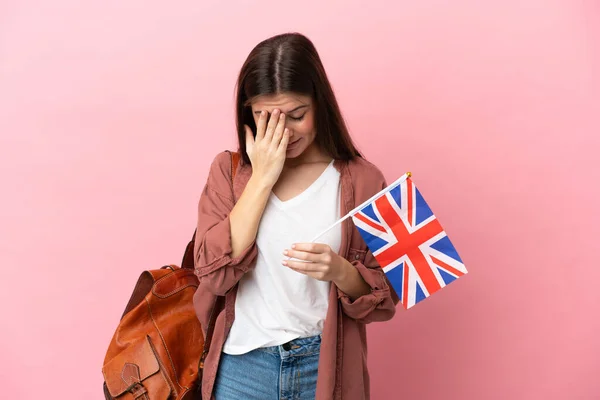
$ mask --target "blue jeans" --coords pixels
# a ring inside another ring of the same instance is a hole
[[[311,337],[296,339],[283,345],[270,347],[260,348],[242,355],[230,355],[222,353],[214,388],[214,393],[216,400],[309,400],[315,399],[319,356],[320,352],[321,335]]]

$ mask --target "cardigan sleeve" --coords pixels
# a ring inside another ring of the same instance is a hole
[[[230,155],[225,152],[218,155],[212,163],[206,185],[205,185],[198,204],[198,217],[194,251],[195,273],[206,288],[216,295],[224,295],[240,280],[243,275],[254,267],[258,251],[255,239],[238,257],[232,258],[232,244],[230,222],[230,213],[234,206],[233,193],[230,174],[231,168]]]
[[[341,303],[343,312],[348,316],[362,323],[366,324],[372,322],[389,320],[395,315],[396,305],[399,301],[398,297],[388,281],[383,271],[375,259],[370,251],[368,251],[363,262],[356,260],[350,262],[357,270],[366,283],[371,287],[370,292],[352,301],[349,296],[338,288],[338,298]]]
[[[363,279],[370,287],[370,292],[353,300],[345,293],[338,288],[338,298],[341,303],[343,312],[348,316],[362,323],[368,323],[376,321],[385,321],[390,319],[395,315],[396,305],[400,300],[377,261],[360,236],[359,232],[355,229],[353,235],[358,235],[360,240],[354,241],[355,247],[350,248],[347,258],[360,274]],[[361,179],[354,182],[356,206],[388,186],[383,174],[373,165],[372,175],[365,179]],[[361,246],[355,246],[358,242]]]

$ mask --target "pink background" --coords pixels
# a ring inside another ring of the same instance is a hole
[[[239,67],[255,43],[274,34],[295,29],[310,36],[319,50],[353,134],[366,156],[378,164],[391,181],[408,169],[459,250],[471,273],[408,312],[400,309],[393,321],[368,327],[373,399],[600,399],[600,295],[598,291],[598,179],[600,60],[600,6],[594,2],[544,0],[514,1],[336,1],[262,2],[240,1],[60,1],[6,0],[0,3],[0,180],[3,192],[0,210],[2,334],[0,344],[2,399],[65,398],[103,399],[101,369],[104,353],[140,271],[178,262],[194,227],[197,201],[214,153],[233,146],[233,87]]]

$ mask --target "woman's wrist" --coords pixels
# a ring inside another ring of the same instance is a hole
[[[350,262],[344,258],[340,256],[341,262],[337,270],[337,273],[333,276],[332,281],[339,287],[340,285],[344,286],[344,285],[348,280],[349,276],[351,273],[351,269],[355,269]]]
[[[370,293],[371,289],[369,285],[364,280],[358,271],[349,261],[344,258],[343,257],[338,272],[332,281],[338,288],[353,300],[354,300],[366,294]]]
[[[266,195],[270,194],[271,190],[272,190],[273,186],[268,180],[263,178],[263,177],[253,173],[248,182],[247,187],[250,187],[252,191],[254,191],[260,195]]]

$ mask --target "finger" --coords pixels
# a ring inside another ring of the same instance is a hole
[[[290,267],[288,267],[290,270],[304,275],[307,276],[312,276],[310,275],[315,273],[313,271],[312,273],[307,271],[306,271]]]
[[[247,125],[244,125],[245,132],[246,136],[246,147],[247,153],[250,152],[254,144],[255,138],[254,140],[254,135],[251,128]]]
[[[331,251],[330,247],[328,245],[320,243],[296,243],[292,245],[292,249],[302,251],[313,253],[325,253]]]
[[[265,133],[264,138],[270,142],[277,125],[279,121],[280,111],[276,108],[272,113],[267,126]]]
[[[256,125],[257,126],[257,130],[256,139],[260,139],[259,140],[263,138],[265,134],[265,128],[267,124],[268,118],[268,113],[264,110],[262,110]]]
[[[285,250],[284,255],[295,259],[307,261],[312,262],[321,262],[322,255],[320,254],[307,252],[303,251],[289,250]]]
[[[286,118],[285,114],[281,113],[280,116],[279,121],[276,127],[271,144],[272,150],[277,150],[281,141],[285,127],[285,124]]]
[[[280,143],[279,142],[279,146],[277,150],[280,152],[286,152],[290,137],[289,130],[287,127],[284,131],[283,136]]]
[[[299,261],[284,260],[282,264],[292,269],[296,270],[300,272],[306,273],[323,272],[324,266],[320,264],[316,263]]]

